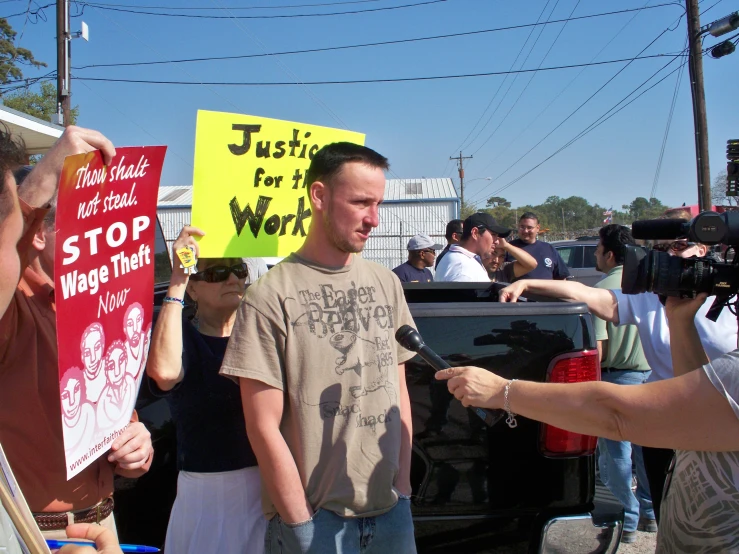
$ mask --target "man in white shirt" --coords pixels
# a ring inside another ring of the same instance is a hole
[[[480,282],[489,283],[490,279],[486,270],[481,263],[481,257],[491,252],[499,242],[501,238],[505,238],[511,233],[511,229],[498,225],[495,219],[489,214],[481,212],[472,215],[464,220],[462,238],[459,244],[450,246],[449,250],[437,267],[435,277],[435,282]]]
[[[591,288],[576,282],[540,280],[520,280],[499,292],[500,302],[514,302],[526,292],[578,302],[585,302],[595,316],[617,325],[633,324],[637,327],[646,359],[652,370],[648,382],[667,379],[677,376],[673,369],[668,326],[664,307],[657,294],[651,293],[628,295],[620,291]],[[695,316],[695,323],[702,345],[709,360],[713,360],[737,348],[737,318],[727,309],[723,309],[716,323],[704,317],[716,297],[709,297]],[[659,513],[667,467],[672,458],[672,450],[643,447],[644,459],[648,477],[655,515],[659,523]],[[654,248],[684,258],[706,255],[706,245],[680,240],[659,243]]]

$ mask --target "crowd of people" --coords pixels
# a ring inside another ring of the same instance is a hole
[[[407,245],[408,260],[392,270],[403,283],[452,282],[502,282],[511,283],[519,279],[531,278],[564,280],[572,278],[566,264],[553,246],[537,239],[540,229],[537,216],[530,212],[523,213],[519,221],[516,240],[506,241],[514,231],[498,224],[493,216],[483,211],[472,215],[464,220],[454,219],[447,224],[445,236],[448,244],[443,248],[427,235],[419,234],[411,238]],[[435,267],[435,274],[430,271],[431,267]],[[437,250],[443,250],[437,257]]]
[[[424,234],[408,242],[408,261],[392,271],[358,256],[378,221],[389,160],[365,146],[336,142],[317,151],[305,176],[312,215],[304,246],[269,271],[252,260],[199,258],[195,274],[174,264],[169,287],[153,332],[146,369],[152,394],[166,398],[176,426],[178,481],[164,548],[172,554],[212,552],[322,553],[412,553],[416,551],[410,501],[412,421],[404,364],[415,355],[394,342],[394,330],[413,323],[400,281],[512,282],[498,293],[501,302],[513,302],[530,293],[586,303],[593,314],[603,381],[563,385],[503,379],[483,368],[455,367],[436,374],[463,405],[505,410],[512,421],[518,415],[598,438],[600,476],[625,507],[624,542],[633,542],[637,530],[658,531],[658,552],[736,551],[739,531],[739,389],[736,318],[726,309],[715,322],[705,317],[713,298],[668,298],[664,304],[656,294],[625,295],[619,290],[625,249],[634,242],[627,228],[612,224],[601,228],[595,260],[606,278],[594,288],[571,281],[567,267],[552,246],[539,240],[537,215],[527,212],[519,219],[517,240],[487,212],[448,223],[445,248]],[[56,189],[64,156],[99,149],[107,162],[116,154],[112,143],[95,131],[70,127],[47,155],[29,172],[14,173],[27,160],[22,143],[2,129],[0,140],[0,441],[40,530],[46,538],[88,538],[104,554],[119,554],[113,515],[113,474],[136,478],[149,470],[154,454],[150,434],[134,415],[109,452],[70,481],[66,481],[57,360],[53,268]],[[707,246],[681,239],[657,244],[657,248],[680,257],[703,256]],[[6,510],[0,510],[0,545],[13,554],[22,552]],[[198,241],[208,230],[184,226],[172,249],[190,248],[198,259]],[[85,554],[96,549],[69,545],[62,554]],[[636,468],[637,488],[632,490],[632,465]],[[195,317],[186,315],[185,305],[194,306]]]

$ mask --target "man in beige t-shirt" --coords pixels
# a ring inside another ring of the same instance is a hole
[[[266,552],[299,553],[415,553],[410,503],[411,412],[403,364],[414,355],[394,341],[395,330],[405,324],[414,325],[399,281],[388,269],[356,256],[379,221],[378,209],[384,194],[387,159],[368,148],[348,143],[333,143],[316,153],[306,174],[312,217],[304,245],[249,288],[238,313],[220,373],[239,378],[248,436],[258,460],[264,484],[264,510],[269,522],[265,544]]]

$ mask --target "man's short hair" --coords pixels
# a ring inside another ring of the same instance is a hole
[[[532,212],[524,212],[524,214],[519,218],[519,222],[525,219],[531,219],[535,220],[537,224],[539,224],[539,220],[537,215]]]
[[[12,136],[8,128],[4,124],[0,123],[0,222],[2,222],[11,212],[14,207],[10,194],[6,187],[6,176],[8,171],[15,171],[16,168],[24,164],[26,160],[26,152],[25,145],[21,139]]]
[[[599,231],[600,241],[603,246],[603,253],[612,252],[614,256],[614,260],[617,265],[623,265],[625,257],[626,245],[636,245],[631,232],[627,227],[616,224],[610,224],[602,227]]]
[[[347,142],[337,142],[325,146],[316,152],[305,175],[305,183],[309,188],[315,181],[320,181],[331,187],[331,181],[340,171],[345,164],[354,162],[362,163],[371,167],[385,170],[389,169],[388,159],[371,149],[367,147]]]
[[[447,224],[446,228],[445,237],[448,241],[452,239],[453,234],[457,234],[461,235],[463,231],[463,220],[459,219],[453,219]]]

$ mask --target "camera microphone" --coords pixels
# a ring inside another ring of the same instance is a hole
[[[417,330],[408,325],[402,325],[396,332],[395,336],[396,340],[400,345],[409,350],[415,352],[423,359],[434,369],[438,371],[450,368],[451,366],[426,345]],[[489,428],[502,419],[505,414],[504,410],[491,410],[475,407],[470,407],[480,419],[484,421]]]
[[[690,227],[689,222],[677,219],[653,219],[649,220],[634,221],[632,225],[632,234],[635,239],[649,240],[647,239],[660,240],[676,239],[688,235]]]

